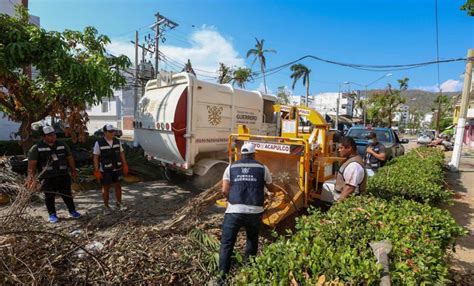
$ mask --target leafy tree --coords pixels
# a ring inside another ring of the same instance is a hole
[[[190,61],[190,59],[188,59],[184,66],[184,69],[183,67],[182,72],[185,72],[193,74],[195,77],[196,75],[196,74],[194,70]]]
[[[399,85],[399,89],[393,89],[389,83],[384,93],[374,93],[369,97],[368,102],[370,106],[368,112],[369,117],[372,123],[373,124],[383,126],[392,127],[392,121],[394,113],[398,108],[402,104],[406,102],[406,98],[402,96],[401,92],[408,88],[408,78],[403,78],[405,79],[398,80]]]
[[[432,111],[436,113],[436,117],[435,121],[430,125],[435,128],[437,135],[443,129],[450,125],[449,123],[448,125],[444,124],[448,121],[443,121],[443,125],[441,127],[440,122],[441,120],[450,115],[452,115],[453,111],[453,103],[452,103],[447,95],[440,95],[434,100]],[[452,117],[451,119],[451,125],[452,123]]]
[[[284,86],[280,86],[279,88],[278,86],[277,94],[278,102],[281,104],[287,105],[290,104],[290,100],[291,92],[289,89]]]
[[[255,48],[248,50],[247,54],[247,58],[253,55],[254,59],[252,63],[252,67],[255,62],[258,59],[260,63],[260,68],[263,76],[265,93],[267,93],[266,80],[265,74],[266,62],[265,53],[272,52],[272,53],[276,53],[276,51],[272,49],[264,49],[264,39],[259,40],[255,38],[256,41]]]
[[[237,86],[241,88],[245,88],[245,83],[250,81],[253,80],[253,73],[251,69],[249,68],[243,67],[241,67],[234,70],[233,74],[232,85],[237,84]]]
[[[466,0],[465,4],[461,6],[461,8],[459,9],[466,11],[469,17],[470,16],[474,16],[474,0]]]
[[[302,64],[293,64],[290,68],[292,72],[291,76],[289,76],[293,79],[292,88],[293,90],[294,88],[296,83],[301,77],[303,82],[303,86],[306,86],[306,104],[308,107],[309,97],[310,75],[311,71],[309,68]]]
[[[113,97],[113,88],[118,88],[126,84],[125,79],[119,72],[130,65],[129,59],[124,56],[115,57],[106,55],[105,46],[111,42],[106,35],[98,35],[97,29],[87,26],[83,32],[67,30],[62,33],[54,31],[47,31],[29,23],[29,17],[25,8],[17,7],[17,17],[11,17],[5,14],[0,14],[0,109],[12,120],[21,123],[19,129],[22,145],[25,152],[32,144],[32,123],[43,119],[48,116],[59,117],[69,125],[68,133],[72,130],[72,140],[85,138],[85,127],[87,120],[86,105],[98,104],[104,98]],[[31,76],[31,66],[35,71],[35,77]]]
[[[219,84],[223,84],[230,83],[232,80],[232,76],[233,72],[232,68],[231,68],[227,66],[223,63],[219,63],[218,76],[218,82]]]

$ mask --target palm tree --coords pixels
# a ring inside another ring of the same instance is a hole
[[[233,74],[232,85],[237,84],[237,86],[241,88],[245,88],[245,83],[251,81],[249,80],[253,80],[253,73],[251,69],[249,68],[243,67],[241,67],[234,70]]]
[[[309,74],[310,76],[311,71],[309,68],[302,64],[293,64],[290,69],[293,72],[290,77],[293,79],[292,88],[293,89],[294,89],[296,82],[301,78],[303,78],[303,85],[306,86],[306,106],[308,106],[309,94],[310,79]]]
[[[219,63],[218,76],[218,83],[220,84],[224,84],[228,83],[232,81],[232,76],[233,70],[229,67],[227,66],[223,63]]]
[[[247,58],[251,56],[252,54],[254,57],[254,59],[252,63],[252,67],[255,62],[258,59],[260,63],[260,68],[263,76],[265,93],[267,93],[266,80],[265,74],[266,62],[265,53],[272,52],[272,53],[276,53],[276,51],[272,49],[264,49],[264,39],[259,40],[255,38],[256,41],[255,48],[248,50],[247,54]]]

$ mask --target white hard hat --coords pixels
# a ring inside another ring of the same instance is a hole
[[[253,143],[249,142],[245,143],[241,148],[241,154],[250,154],[255,153],[255,145]]]
[[[44,126],[42,130],[43,130],[44,135],[47,135],[55,132],[54,128],[51,126]]]

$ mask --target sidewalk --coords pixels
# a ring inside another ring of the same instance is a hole
[[[458,173],[446,172],[446,181],[455,193],[454,205],[447,207],[457,222],[461,225],[468,229],[469,233],[464,237],[458,240],[451,261],[452,269],[463,276],[462,280],[454,282],[458,285],[463,285],[467,282],[469,284],[474,282],[474,150],[464,147]],[[450,160],[452,152],[446,152],[446,161]],[[454,277],[456,281],[456,273]]]

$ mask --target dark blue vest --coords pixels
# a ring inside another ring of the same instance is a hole
[[[40,173],[42,172],[41,179],[49,178],[59,176],[63,176],[68,174],[68,168],[66,156],[66,148],[64,143],[57,141],[53,146],[47,145],[44,141],[40,141],[37,145],[38,154],[38,158],[37,167]]]
[[[365,153],[365,160],[366,168],[372,169],[373,171],[377,171],[379,168],[383,166],[384,162],[384,161],[378,159],[374,156],[368,153]],[[378,154],[381,152],[381,145],[383,145],[379,142],[378,142],[374,145],[368,145],[367,148],[370,146],[372,147],[374,151]]]
[[[100,138],[98,142],[100,149],[100,162],[103,172],[108,172],[122,169],[122,164],[120,158],[120,142],[117,138],[113,138],[113,143],[111,147],[104,138]]]
[[[263,164],[253,159],[242,159],[235,162],[230,166],[230,182],[231,186],[229,194],[229,203],[234,204],[241,204],[255,206],[263,206],[264,200],[265,172],[265,168]]]

